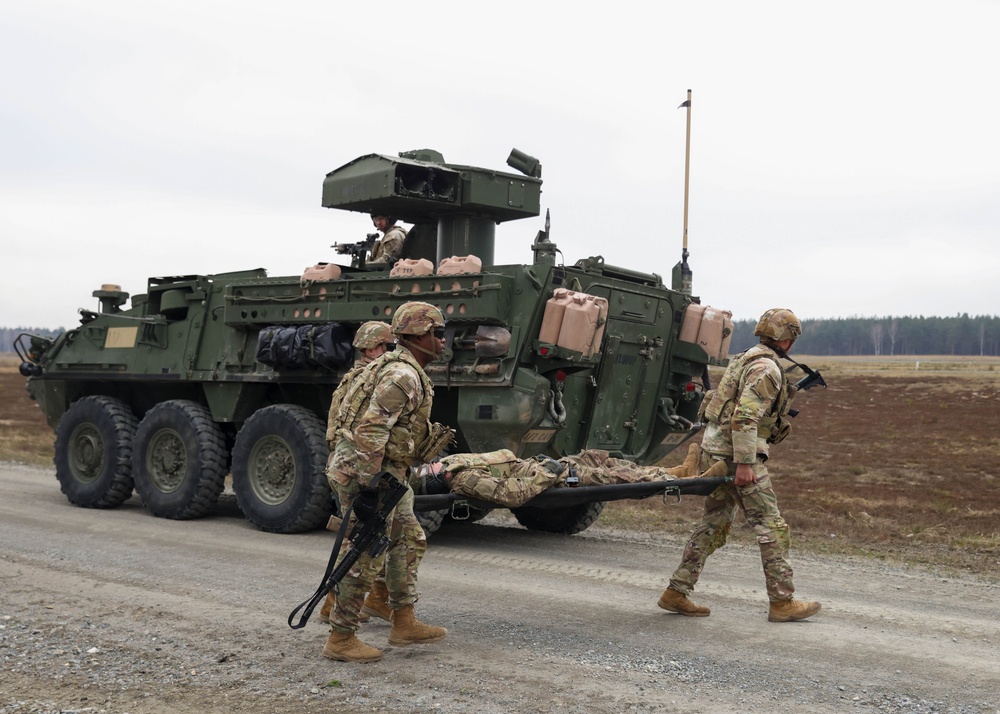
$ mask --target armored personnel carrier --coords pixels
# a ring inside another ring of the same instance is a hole
[[[324,473],[328,452],[324,427],[332,391],[353,360],[351,340],[359,324],[371,320],[390,320],[397,306],[414,299],[436,303],[447,317],[447,351],[427,369],[435,384],[434,419],[457,429],[456,451],[513,450],[518,456],[571,454],[591,447],[646,464],[657,460],[692,436],[708,365],[724,363],[723,328],[708,343],[698,335],[715,329],[710,312],[687,292],[664,285],[660,275],[609,265],[599,255],[563,265],[547,219],[530,244],[530,263],[494,265],[495,228],[499,223],[540,216],[541,164],[515,149],[507,161],[513,172],[450,164],[435,150],[361,156],[325,176],[323,207],[387,215],[411,224],[403,260],[393,268],[364,265],[364,245],[338,244],[340,253],[354,255],[351,265],[318,264],[295,276],[271,277],[263,269],[149,278],[146,293],[131,296],[112,284],[95,291],[99,309],[80,309],[81,324],[53,339],[25,334],[17,342],[28,390],[55,430],[55,473],[68,500],[82,507],[109,508],[122,504],[136,490],[146,508],[158,517],[189,519],[209,514],[230,474],[238,505],[253,524],[269,532],[301,532],[324,524],[334,504]],[[518,521],[530,528],[569,533],[588,527],[608,498],[629,497],[605,488],[593,496],[515,509]],[[444,514],[440,500],[418,498],[430,530]],[[465,512],[474,519],[486,511],[477,506]]]

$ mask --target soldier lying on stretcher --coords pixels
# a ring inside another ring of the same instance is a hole
[[[545,456],[519,459],[509,450],[451,455],[420,468],[422,485],[417,488],[418,493],[443,493],[448,491],[511,508],[519,507],[549,488],[619,484],[674,480],[684,478],[726,476],[726,462],[721,460],[701,474],[697,470],[701,448],[697,443],[691,443],[685,462],[677,467],[642,466],[626,460],[612,457],[604,450],[584,450],[578,454],[555,459]]]

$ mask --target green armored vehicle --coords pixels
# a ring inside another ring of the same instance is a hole
[[[403,259],[393,270],[364,265],[364,252],[351,244],[338,248],[356,258],[336,271],[323,264],[301,276],[269,277],[265,270],[149,278],[147,293],[131,296],[110,284],[94,292],[99,310],[81,310],[81,325],[52,339],[25,334],[17,342],[28,389],[55,430],[55,466],[62,490],[74,505],[102,508],[119,506],[136,490],[146,508],[161,518],[186,519],[207,515],[219,497],[229,473],[239,507],[250,521],[267,532],[299,532],[323,525],[334,504],[325,478],[325,424],[332,391],[353,360],[351,340],[359,324],[371,320],[389,321],[396,307],[414,298],[439,305],[447,319],[447,352],[427,369],[435,384],[434,419],[457,429],[456,451],[487,451],[507,447],[520,456],[572,454],[591,447],[644,463],[654,462],[692,436],[709,364],[722,364],[726,349],[700,347],[696,338],[680,339],[685,316],[702,307],[690,294],[666,287],[658,275],[609,265],[597,256],[562,265],[547,220],[531,242],[531,263],[494,266],[495,225],[540,215],[541,169],[538,161],[514,149],[508,162],[518,173],[448,164],[438,152],[426,150],[392,156],[373,154],[360,157],[325,176],[322,206],[392,216],[411,224]],[[569,506],[551,502],[514,509],[519,522],[531,528],[571,534],[589,526],[611,494],[605,489],[599,499],[581,494]],[[430,530],[444,514],[441,503],[417,496]],[[483,508],[471,508],[465,515],[482,516]]]

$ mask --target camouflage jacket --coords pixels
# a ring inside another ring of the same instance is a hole
[[[332,396],[328,417],[328,426],[326,435],[326,439],[331,450],[334,448],[336,439],[335,426],[335,421],[345,395],[350,385],[358,374],[363,370],[366,365],[361,359],[357,359],[350,370],[344,374],[339,383]]]
[[[408,467],[419,462],[420,448],[430,432],[430,416],[433,399],[433,384],[405,346],[400,346],[394,351],[383,354],[360,371],[347,387],[335,417],[330,422],[327,433],[335,437],[327,472],[329,478],[345,484],[354,479],[368,481],[383,469],[404,480]]]
[[[392,265],[400,259],[407,234],[406,230],[398,226],[393,226],[388,229],[380,240],[376,242],[372,248],[370,258],[365,262],[369,265],[378,264]]]
[[[760,344],[733,358],[715,391],[706,396],[705,418],[708,423],[701,447],[709,453],[741,463],[752,464],[759,458],[766,460],[769,454],[769,444],[782,440],[789,430],[786,418],[789,407],[789,385],[778,360],[778,353],[766,345]]]

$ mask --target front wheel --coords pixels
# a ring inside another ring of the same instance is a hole
[[[73,403],[62,417],[56,431],[55,458],[56,475],[62,490],[72,504],[89,508],[110,508],[119,506],[132,495],[131,455],[133,438],[137,427],[137,419],[127,405],[117,399],[104,396],[87,396]]]
[[[604,507],[604,502],[595,502],[569,507],[548,509],[533,507],[523,507],[510,509],[520,524],[528,529],[568,535],[582,532],[596,521]]]
[[[261,530],[282,533],[304,532],[325,524],[332,510],[333,498],[325,473],[328,451],[325,435],[325,424],[311,411],[296,405],[279,404],[266,407],[254,413],[238,432],[232,454],[233,486],[238,504],[246,517]]]
[[[206,515],[216,503],[223,490],[228,463],[224,434],[204,406],[188,400],[172,400],[155,405],[141,421],[135,436],[132,458],[132,473],[136,488],[145,506],[154,516],[174,519],[191,519]]]

